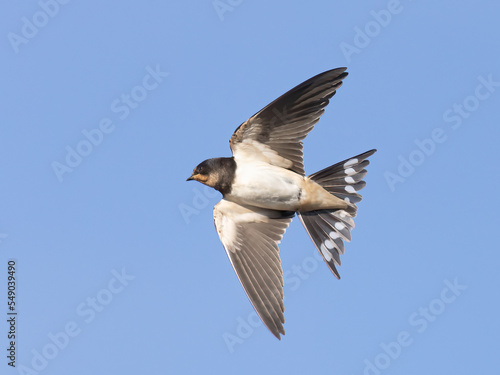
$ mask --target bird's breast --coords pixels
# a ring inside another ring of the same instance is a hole
[[[282,168],[270,165],[266,163],[243,163],[238,164],[230,193],[225,196],[225,198],[239,203],[270,209],[292,211],[297,211],[300,204],[301,185],[304,178],[296,173]]]

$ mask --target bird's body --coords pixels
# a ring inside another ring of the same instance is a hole
[[[231,192],[225,195],[225,199],[238,203],[269,209],[299,212],[305,212],[320,209],[343,208],[347,207],[347,203],[329,193],[315,182],[290,170],[268,164],[264,162],[244,163],[237,162],[238,167],[236,173]]]
[[[335,276],[340,277],[335,266],[340,264],[340,255],[344,253],[343,241],[351,241],[350,231],[353,227],[357,208],[355,204],[362,199],[356,192],[365,186],[363,178],[366,174],[367,158],[376,151],[369,151],[331,166],[310,176],[305,176],[302,157],[302,141],[319,119],[330,99],[341,85],[346,74],[344,67],[322,73],[304,82],[271,103],[237,128],[230,140],[233,157],[208,159],[197,166],[188,180],[196,180],[216,189],[222,193],[223,198],[214,208],[214,220],[217,231],[237,275],[257,313],[273,334],[278,338],[284,333],[283,277],[278,245],[293,216],[297,214],[316,247]]]
[[[271,165],[263,161],[242,161],[238,160],[236,172],[231,191],[223,197],[226,199],[238,203],[255,206],[263,208],[288,211],[297,211],[300,204],[303,177],[294,172],[277,166]]]

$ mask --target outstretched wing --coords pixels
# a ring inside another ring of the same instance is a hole
[[[318,121],[330,99],[342,84],[342,80],[347,76],[346,68],[337,68],[320,74],[302,83],[275,100],[238,127],[230,139],[230,146],[236,160],[245,157],[255,159],[259,158],[271,164],[286,168],[304,176],[302,141]]]
[[[249,299],[260,318],[272,333],[280,340],[280,334],[285,334],[284,328],[283,279],[278,245],[294,214],[293,212],[288,212],[262,209],[251,206],[244,206],[222,199],[214,208],[214,220],[217,232],[233,267]]]

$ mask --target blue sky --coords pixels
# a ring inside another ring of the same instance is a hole
[[[497,170],[500,124],[499,3],[492,1],[473,2],[389,0],[363,4],[333,1],[301,3],[234,0],[115,3],[44,0],[5,3],[1,15],[1,93],[0,276],[2,374],[161,374],[238,373],[394,374],[491,373],[496,367],[500,326],[497,314],[500,258],[496,241],[499,179]],[[280,253],[285,274],[286,335],[279,342],[260,324],[231,267],[213,226],[212,209],[220,195],[186,179],[201,160],[230,154],[228,140],[237,125],[292,87],[321,72],[346,65],[350,74],[305,142],[305,167],[308,174],[374,147],[379,150],[372,158],[351,244],[347,244],[338,282],[317,256],[315,248],[296,218],[282,240]],[[9,258],[16,261],[16,369],[8,366],[7,270]]]

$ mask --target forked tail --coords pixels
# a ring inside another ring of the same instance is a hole
[[[357,208],[356,203],[363,199],[357,192],[367,184],[363,180],[367,172],[365,167],[369,165],[367,158],[377,151],[371,150],[333,165],[313,174],[309,178],[319,184],[326,190],[337,197],[345,200],[350,206],[346,209],[331,209],[297,213],[301,221],[313,242],[334,275],[338,278],[341,278],[335,266],[341,264],[340,255],[344,254],[344,247],[343,240],[349,242],[351,238],[350,232],[354,227],[353,219],[356,215]]]

